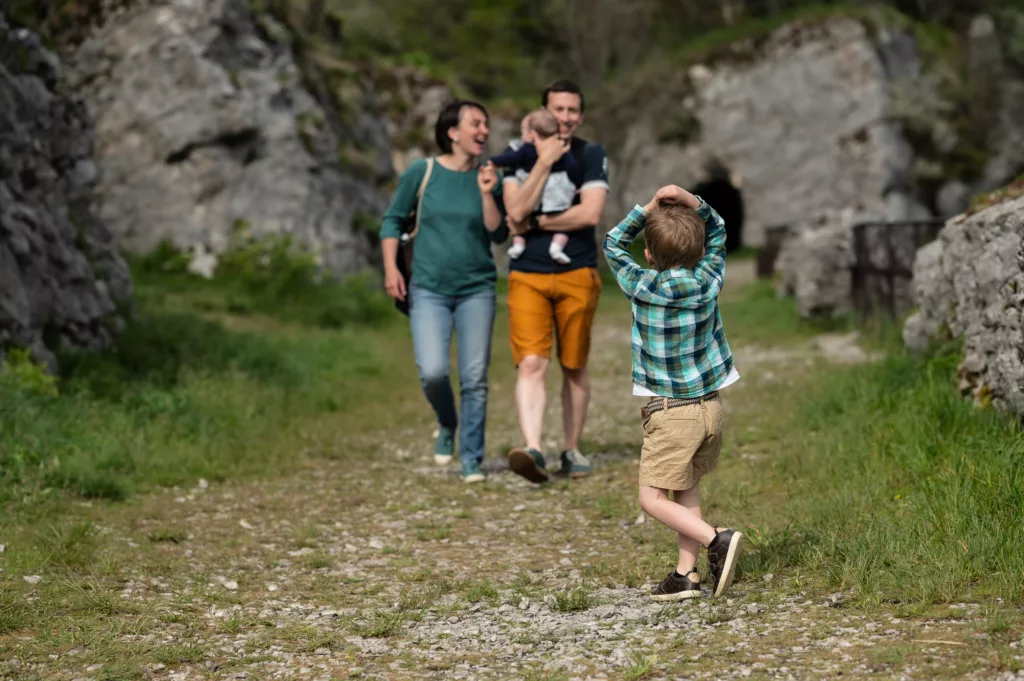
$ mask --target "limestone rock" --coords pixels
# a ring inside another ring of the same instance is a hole
[[[650,124],[643,121],[630,131],[639,157],[627,181],[621,204],[644,203],[665,180],[691,187],[703,178],[703,168],[709,158],[717,159],[741,178],[745,210],[744,244],[761,246],[766,227],[804,221],[809,216],[850,207],[884,213],[886,194],[910,172],[914,156],[896,124],[887,119],[889,75],[883,52],[861,23],[852,19],[837,19],[812,27],[787,26],[771,35],[753,58],[705,66],[702,77],[693,81],[696,137],[689,144],[656,144]],[[916,71],[916,54],[911,50],[901,59],[892,59],[905,70]],[[894,34],[888,41],[903,47],[902,36]]]
[[[800,314],[805,317],[841,315],[851,308],[851,280],[850,269],[854,262],[854,256],[851,227],[855,218],[853,211],[834,211],[820,214],[813,220],[802,223],[785,241],[776,262],[776,269],[780,274],[776,293],[794,297]]]
[[[267,29],[268,21],[256,21],[244,0],[172,0],[152,6],[141,5],[109,21],[75,50],[72,83],[83,96],[96,122],[96,158],[100,173],[98,210],[124,249],[145,253],[166,238],[183,250],[217,253],[227,245],[231,230],[246,226],[252,235],[289,234],[315,250],[329,269],[341,274],[362,269],[369,255],[370,241],[358,228],[364,214],[380,216],[388,200],[377,184],[391,173],[383,121],[367,120],[365,111],[356,116],[361,139],[344,139],[355,128],[342,122],[340,113],[329,111],[307,90],[282,30]],[[367,168],[357,172],[342,166],[347,146],[373,144]]]
[[[869,27],[856,18],[835,18],[784,25],[762,40],[739,42],[708,57],[707,63],[692,66],[678,83],[665,84],[667,105],[650,106],[651,116],[637,115],[625,130],[623,147],[612,159],[614,177],[609,203],[612,223],[636,203],[644,204],[666,181],[690,187],[709,178],[706,168],[719,162],[729,169],[736,187],[741,180],[744,209],[743,244],[762,247],[767,228],[800,223],[815,215],[850,208],[893,221],[932,216],[934,207],[945,219],[965,209],[971,195],[998,187],[1017,176],[1024,163],[1024,82],[1007,67],[989,19],[977,18],[968,46],[971,74],[962,77],[936,66],[923,67],[915,37],[901,28]],[[988,134],[987,149],[968,149],[984,162],[972,174],[961,167],[966,141],[959,138],[957,105],[947,99],[950,85],[972,88],[971,134],[981,140]]]
[[[964,340],[964,357],[959,369],[962,390],[981,403],[992,401],[1018,411],[1024,416],[1024,250],[1024,196],[992,206],[968,217],[960,216],[949,221],[935,241],[918,252],[914,268],[914,294],[918,310],[904,326],[904,341],[909,348],[917,350],[926,346],[929,340],[947,334]]]
[[[107,348],[122,324],[117,305],[130,303],[132,289],[129,271],[114,246],[110,233],[89,207],[97,171],[92,159],[93,128],[83,104],[70,97],[63,86],[58,59],[43,47],[40,38],[26,29],[14,29],[0,14],[0,349],[7,345],[28,347],[54,369],[54,349],[63,344],[98,350]]]

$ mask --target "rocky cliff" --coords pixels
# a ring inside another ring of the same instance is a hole
[[[93,161],[93,130],[84,105],[70,96],[62,84],[59,60],[43,47],[38,36],[26,30],[12,28],[0,14],[0,350],[11,345],[31,348],[36,357],[53,364],[53,350],[63,344],[93,349],[105,349],[122,323],[117,307],[130,301],[131,283],[127,267],[118,254],[109,232],[90,210],[97,171]]]
[[[267,15],[253,16],[245,0],[169,0],[137,6],[110,20],[79,45],[72,56],[71,84],[82,96],[96,122],[96,161],[99,169],[98,212],[125,250],[144,253],[163,240],[200,253],[222,251],[233,231],[243,227],[253,235],[288,234],[317,251],[325,266],[336,273],[349,273],[365,267],[372,244],[363,227],[382,213],[388,199],[379,186],[392,175],[387,138],[382,119],[365,113],[359,87],[338,85],[345,73],[328,83],[296,65],[290,31]]]
[[[786,25],[760,40],[740,41],[697,64],[665,86],[670,106],[657,106],[658,117],[637,116],[612,167],[618,175],[613,192],[617,213],[650,195],[665,179],[691,187],[707,177],[710,165],[724,165],[741,191],[746,209],[743,240],[746,245],[762,246],[766,229],[778,225],[796,225],[832,212],[850,210],[878,219],[897,220],[935,215],[950,216],[964,209],[971,194],[1005,183],[1024,167],[1021,146],[1010,143],[1024,133],[1020,102],[1021,80],[1006,67],[1000,54],[988,54],[998,42],[991,20],[981,16],[972,29],[971,69],[985,76],[991,122],[980,111],[968,121],[948,93],[967,86],[944,70],[926,62],[923,49],[910,29],[861,19],[837,18]]]
[[[962,390],[983,404],[993,402],[1018,411],[1024,418],[1024,196],[995,205],[970,216],[960,216],[948,222],[937,239],[918,251],[914,267],[914,298],[919,310],[906,321],[903,340],[911,350],[922,350],[932,339],[948,337],[963,338],[965,355],[959,369]]]

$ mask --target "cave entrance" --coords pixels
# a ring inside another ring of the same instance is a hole
[[[742,192],[738,186],[739,182],[734,183],[729,173],[724,167],[693,187],[691,191],[705,200],[725,221],[727,236],[726,245],[727,253],[735,253],[742,245],[742,239],[744,215]]]

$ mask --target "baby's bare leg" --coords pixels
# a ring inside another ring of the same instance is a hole
[[[512,239],[513,244],[509,249],[507,253],[510,258],[514,259],[519,257],[525,249],[526,241],[524,236],[520,235],[515,235]]]
[[[555,233],[552,237],[552,241],[549,247],[549,255],[557,262],[561,264],[569,264],[571,260],[563,251],[564,246],[568,243],[568,235],[564,233]]]

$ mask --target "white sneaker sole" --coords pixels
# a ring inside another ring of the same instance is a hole
[[[434,461],[437,466],[446,466],[451,463],[454,455],[444,455],[434,454]]]
[[[670,602],[697,598],[701,598],[701,591],[697,590],[688,590],[670,594],[650,595],[650,597],[653,601],[662,602]]]
[[[717,597],[723,594],[731,585],[733,581],[735,573],[735,567],[741,550],[744,537],[741,532],[736,531],[731,539],[722,575],[714,594]]]
[[[470,484],[477,483],[485,481],[486,477],[482,474],[473,474],[463,477],[464,483]]]

